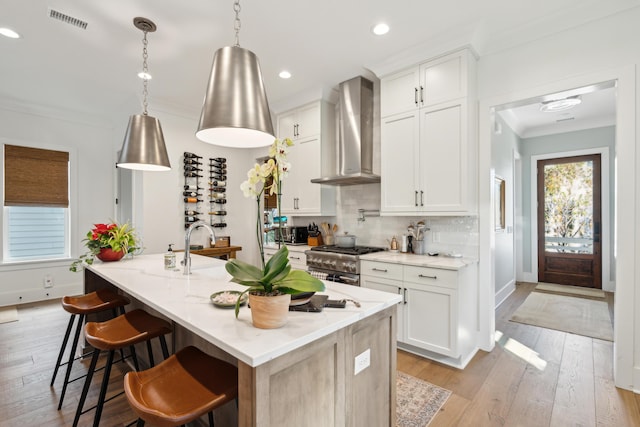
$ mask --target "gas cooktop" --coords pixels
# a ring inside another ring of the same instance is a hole
[[[311,251],[327,252],[343,254],[354,255],[361,255],[370,253],[375,252],[384,251],[386,248],[378,247],[361,246],[357,246],[350,248],[341,247],[334,245],[323,245],[311,247]]]

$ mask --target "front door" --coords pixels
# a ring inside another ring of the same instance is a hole
[[[602,289],[601,246],[600,236],[601,221],[600,154],[589,155],[542,160],[538,161],[537,175],[538,199],[538,281]]]

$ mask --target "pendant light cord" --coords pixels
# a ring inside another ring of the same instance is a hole
[[[239,33],[241,26],[241,22],[239,17],[239,13],[241,9],[240,5],[239,0],[235,0],[234,3],[233,8],[235,12],[234,28],[235,32],[235,42],[234,46],[236,47],[240,47],[239,38]]]
[[[143,44],[143,52],[142,56],[143,60],[143,67],[142,71],[144,76],[143,79],[143,93],[142,91],[143,99],[143,115],[147,116],[148,114],[147,110],[148,104],[147,100],[148,92],[148,67],[147,63],[148,55],[147,47],[148,43],[147,36],[147,31],[144,31]]]

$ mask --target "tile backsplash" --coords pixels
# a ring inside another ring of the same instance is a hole
[[[388,247],[390,240],[394,235],[400,243],[402,234],[407,234],[407,228],[411,222],[416,223],[422,219],[430,230],[426,232],[426,251],[444,253],[457,253],[467,257],[477,258],[479,245],[478,220],[477,216],[462,216],[458,217],[440,216],[419,216],[413,217],[379,216],[380,198],[380,184],[364,184],[361,185],[337,187],[337,213],[335,217],[294,217],[291,222],[295,225],[306,225],[311,222],[319,223],[326,222],[338,224],[338,233],[349,232],[357,237],[356,244],[360,245]],[[364,221],[359,221],[359,208],[367,211]]]

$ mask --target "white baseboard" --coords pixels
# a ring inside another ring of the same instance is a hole
[[[56,285],[50,288],[30,289],[19,291],[12,291],[0,294],[0,306],[8,306],[43,301],[61,298],[66,295],[78,295],[83,293],[83,283],[78,283],[63,285]]]
[[[498,308],[507,298],[511,294],[515,291],[515,280],[512,280],[509,282],[499,290],[495,293],[495,307]]]

